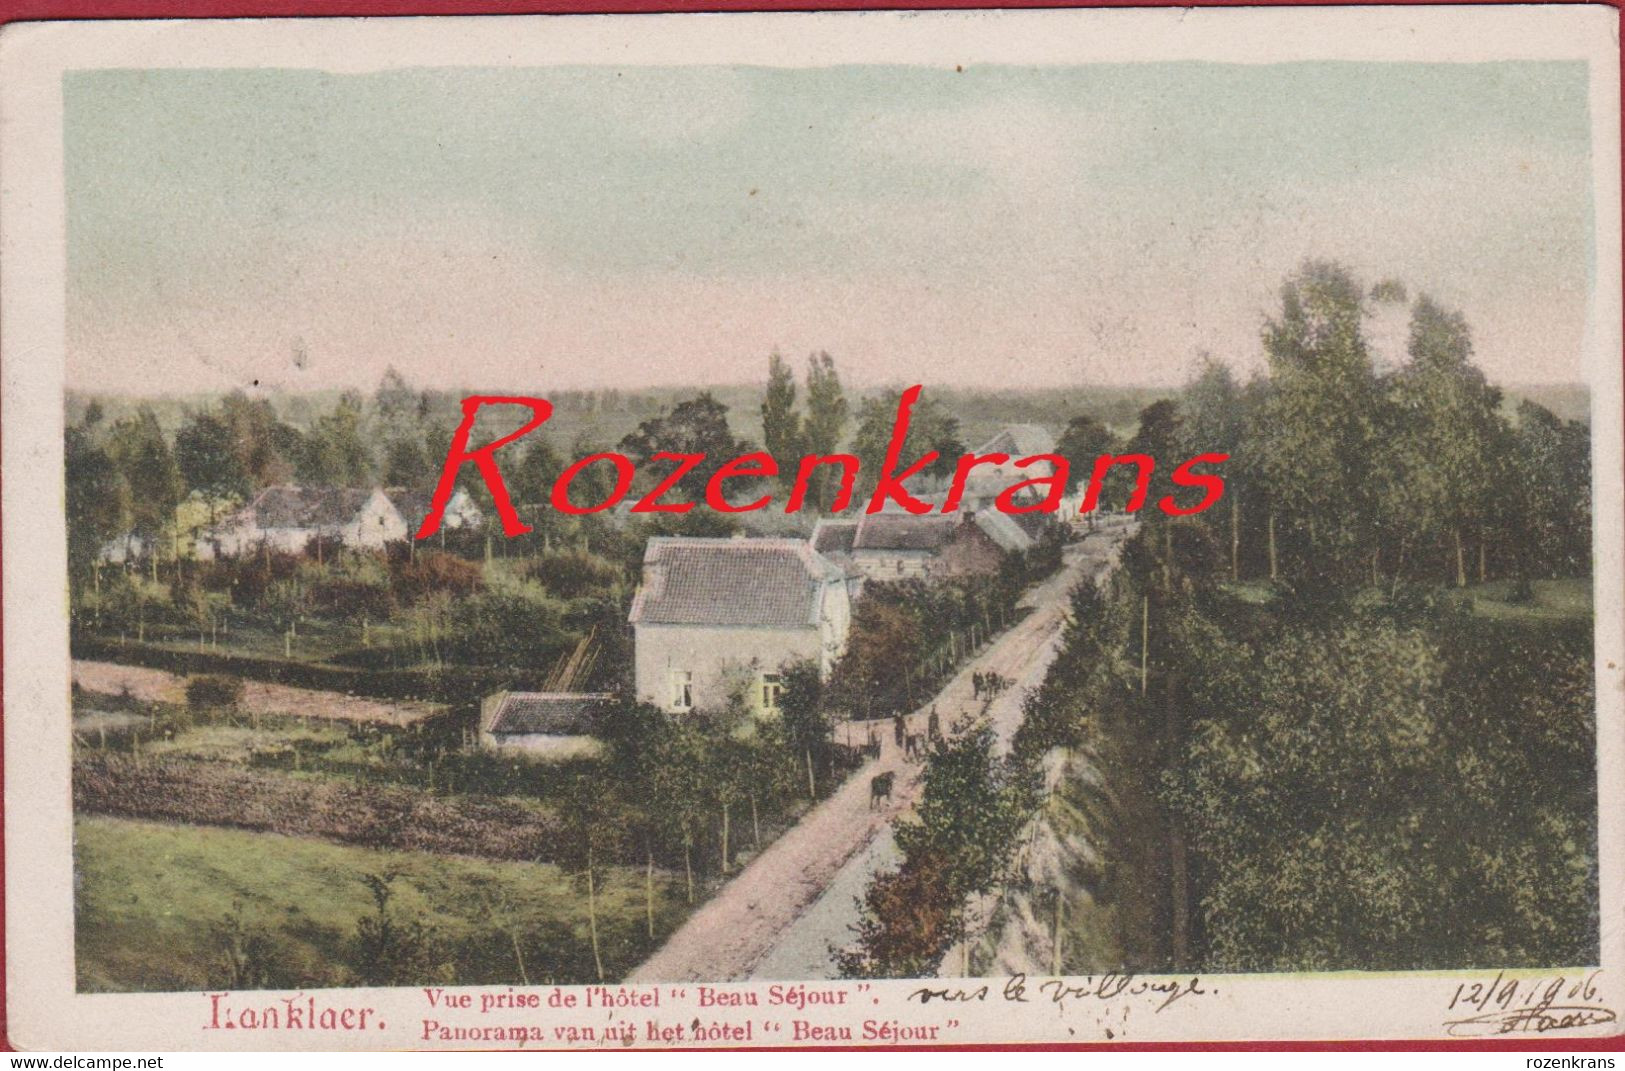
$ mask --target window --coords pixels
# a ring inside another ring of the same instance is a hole
[[[672,710],[682,711],[691,710],[693,706],[693,675],[691,671],[673,670],[671,674],[672,696]]]
[[[774,673],[764,673],[761,679],[761,705],[766,710],[778,710],[782,691],[782,678],[780,674]]]

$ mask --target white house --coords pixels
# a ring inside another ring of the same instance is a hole
[[[220,524],[198,533],[197,548],[198,558],[236,557],[266,549],[291,553],[302,553],[313,538],[334,539],[349,547],[379,547],[408,537],[407,523],[389,497],[379,488],[362,489],[281,485],[263,489],[254,499]]]
[[[973,523],[994,543],[1004,552],[1017,553],[1030,550],[1037,545],[1037,540],[1015,516],[990,509],[976,511],[973,517]]]
[[[650,538],[645,551],[642,581],[628,616],[635,636],[635,689],[637,698],[672,712],[699,710],[720,711],[741,700],[756,714],[769,714],[776,710],[782,685],[781,670],[788,663],[810,659],[826,676],[844,649],[850,621],[850,602],[845,573],[800,538]]]
[[[810,539],[815,550],[846,570],[849,576],[880,582],[924,578],[931,579],[995,573],[999,567],[1003,550],[963,513],[918,515],[884,512],[860,515],[856,520],[820,519]]]
[[[441,528],[478,530],[484,523],[484,513],[465,488],[458,484],[454,489],[442,515]],[[390,488],[386,493],[406,522],[409,534],[415,534],[428,514],[433,492],[403,488]]]
[[[1024,468],[1018,467],[1015,462],[1038,455],[1056,453],[1056,440],[1044,427],[1033,424],[1017,424],[1005,427],[970,453],[979,456],[994,454],[1008,455],[1009,460],[1001,463],[984,462],[972,469],[961,504],[962,510],[977,511],[992,507],[998,495],[1007,489],[1025,481],[1051,478],[1055,473],[1054,463],[1047,461],[1038,461]],[[1023,494],[1037,500],[1040,494],[1030,490]]]

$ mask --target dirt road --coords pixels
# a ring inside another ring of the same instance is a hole
[[[245,713],[409,725],[440,710],[435,704],[405,700],[381,700],[328,691],[295,687],[245,679],[241,708]],[[142,701],[184,703],[186,678],[165,671],[105,662],[73,660],[72,669],[73,682],[86,691],[115,695],[125,692]]]
[[[654,955],[629,975],[628,981],[721,981],[754,978],[808,979],[833,976],[829,947],[847,943],[857,913],[852,899],[863,891],[874,872],[897,862],[889,831],[892,820],[913,804],[920,791],[920,764],[906,761],[885,732],[881,757],[858,770],[845,785],[776,841],[697,912]],[[1067,596],[1078,579],[1095,576],[1108,567],[1119,537],[1102,533],[1069,550],[1065,567],[1022,600],[1033,611],[996,639],[954,677],[933,700],[909,715],[910,732],[923,732],[930,709],[935,705],[945,728],[989,719],[1004,748],[1020,722],[1025,691],[1041,682],[1055,654],[1067,608]],[[972,674],[992,671],[1018,682],[990,705],[973,697]],[[897,784],[885,809],[869,809],[869,778],[887,770],[897,771]]]

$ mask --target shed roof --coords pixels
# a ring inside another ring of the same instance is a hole
[[[606,708],[613,696],[596,693],[551,693],[509,692],[502,698],[485,730],[496,735],[540,734],[549,735],[586,735],[590,733],[595,716]]]

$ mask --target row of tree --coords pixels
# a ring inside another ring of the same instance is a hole
[[[1160,456],[1194,450],[1226,452],[1226,504],[1201,516],[1227,553],[1229,575],[1340,587],[1438,579],[1461,587],[1474,580],[1585,575],[1590,569],[1590,462],[1588,429],[1524,400],[1509,418],[1503,396],[1473,363],[1471,332],[1463,316],[1422,294],[1412,303],[1406,360],[1395,368],[1379,368],[1366,334],[1373,308],[1404,298],[1404,286],[1390,279],[1368,289],[1337,263],[1310,262],[1285,282],[1279,309],[1262,332],[1267,374],[1240,384],[1225,364],[1206,359],[1179,399],[1147,408],[1131,449]]]
[[[1509,419],[1500,394],[1473,365],[1465,320],[1423,296],[1413,303],[1407,361],[1379,369],[1364,336],[1371,305],[1405,298],[1391,279],[1367,290],[1337,264],[1311,263],[1289,278],[1263,336],[1268,373],[1242,385],[1218,362],[1205,362],[1181,396],[1148,406],[1128,443],[1084,417],[1069,424],[1059,450],[1075,462],[1120,449],[1159,457],[1228,452],[1226,504],[1191,518],[1145,515],[1107,588],[1076,590],[1061,652],[1015,739],[1011,761],[968,763],[970,783],[1016,782],[1054,747],[1086,749],[1096,778],[1085,790],[1098,861],[1073,877],[1115,921],[1121,962],[1066,961],[1063,970],[1291,970],[1455,968],[1592,962],[1598,933],[1594,692],[1590,621],[1493,620],[1447,592],[1474,579],[1547,577],[1585,577],[1590,569],[1589,456],[1587,429],[1525,401]],[[962,929],[961,896],[945,893],[956,857],[1003,882],[1021,877],[991,865],[973,837],[936,856],[922,850],[871,886],[857,946],[842,961],[854,974],[929,975]]]
[[[1597,930],[1595,711],[1590,620],[1489,619],[1445,591],[1477,577],[1585,577],[1589,571],[1589,456],[1585,431],[1527,402],[1508,421],[1499,394],[1472,365],[1467,324],[1425,297],[1413,304],[1408,362],[1379,373],[1361,337],[1367,294],[1337,265],[1310,264],[1290,279],[1263,336],[1270,374],[1243,387],[1210,363],[1172,405],[1147,408],[1137,437],[1149,443],[1164,435],[1230,451],[1230,513],[1179,519],[1147,516],[1108,592],[1077,591],[1063,650],[1017,739],[1017,750],[1036,757],[1052,747],[1086,747],[1098,772],[1102,864],[1084,883],[1116,911],[1125,963],[1074,966],[1229,971],[1543,966],[1594,959]],[[1237,577],[1275,579],[1263,592],[1236,587]],[[1381,300],[1403,292],[1390,280],[1372,291]]]

